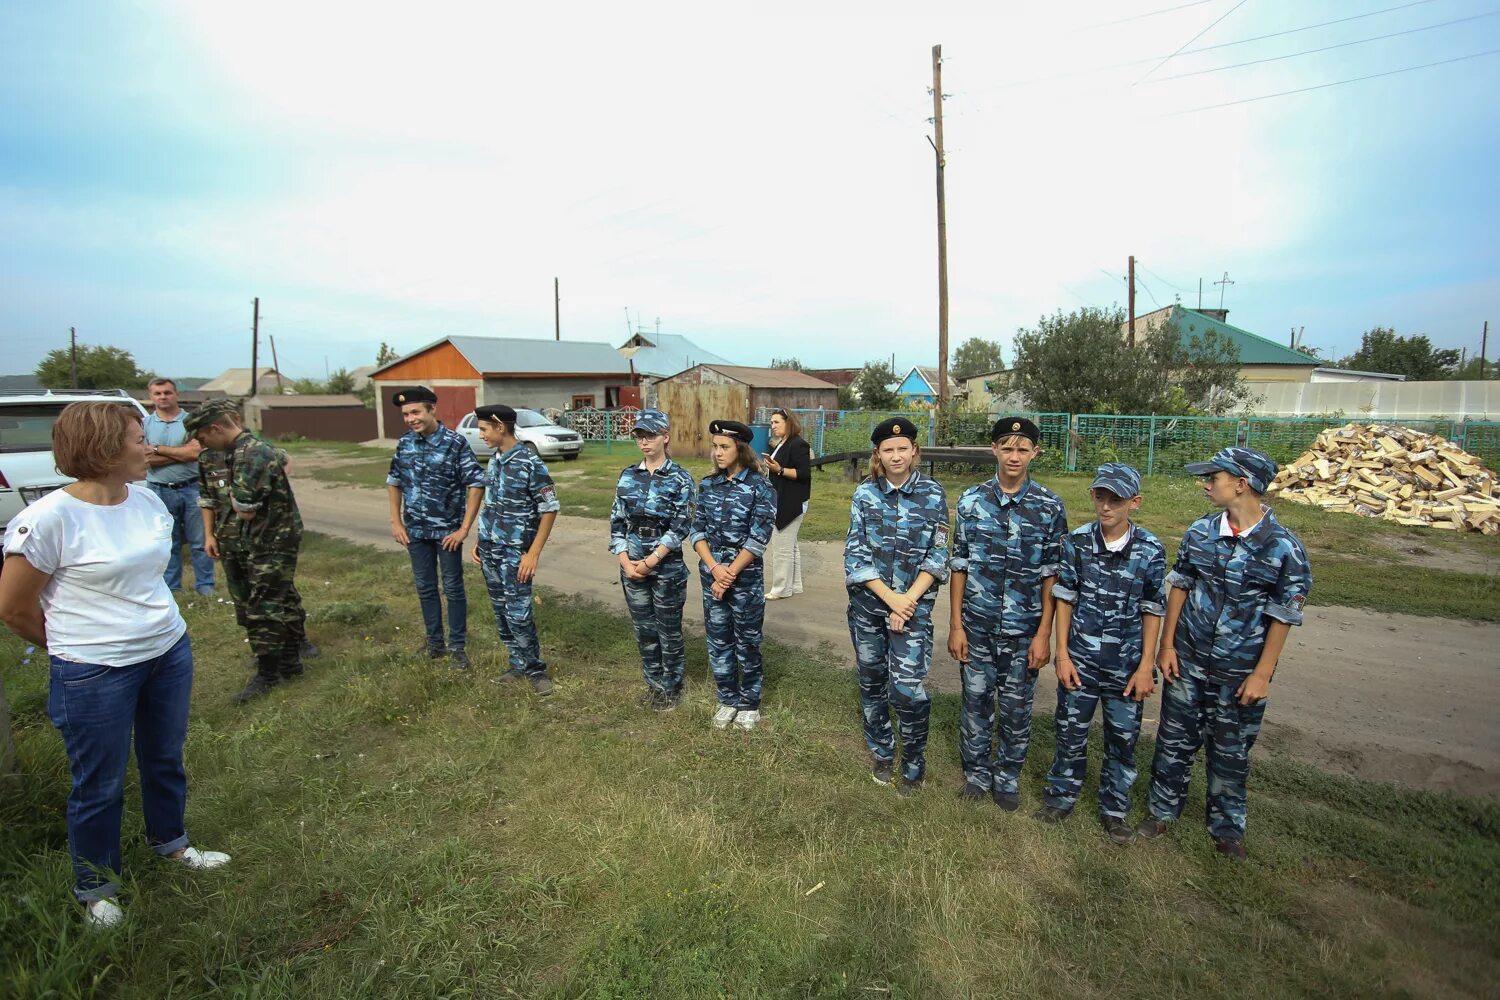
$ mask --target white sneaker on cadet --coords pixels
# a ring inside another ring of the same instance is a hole
[[[735,717],[735,725],[742,730],[753,730],[760,719],[760,714],[758,710],[741,710]]]
[[[712,723],[715,728],[722,729],[727,728],[730,722],[735,719],[737,711],[736,707],[732,706],[720,705],[713,717]]]
[[[223,865],[231,861],[231,856],[223,852],[211,851],[201,851],[193,847],[188,847],[181,856],[167,859],[196,870],[203,870],[215,868]]]
[[[86,903],[86,919],[89,925],[95,928],[107,928],[115,926],[123,922],[126,916],[125,911],[110,898],[104,898]]]

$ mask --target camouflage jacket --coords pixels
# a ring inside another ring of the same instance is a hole
[[[730,478],[721,469],[701,481],[689,541],[693,546],[700,540],[707,541],[715,560],[730,563],[742,549],[750,551],[759,560],[764,554],[774,528],[776,501],[773,488],[765,477],[748,469],[742,469]]]
[[[536,537],[542,514],[560,511],[554,483],[544,462],[520,443],[503,453],[492,457],[482,476],[484,495],[478,519],[480,546],[528,549]]]
[[[1218,510],[1196,520],[1185,533],[1166,584],[1189,591],[1174,640],[1180,654],[1205,670],[1208,679],[1216,683],[1238,682],[1253,670],[1264,646],[1268,618],[1299,626],[1312,579],[1307,553],[1297,537],[1280,524],[1269,508],[1264,507],[1261,521],[1239,537],[1227,532],[1227,514]]]
[[[863,584],[878,579],[899,593],[908,590],[921,572],[928,572],[937,582],[923,593],[921,601],[932,601],[948,575],[949,518],[945,490],[935,479],[914,470],[900,487],[893,487],[887,480],[863,480],[854,491],[844,553],[845,584],[853,599],[862,600],[866,593],[876,604],[880,603]]]
[[[1045,487],[1030,478],[1018,493],[1010,496],[1000,489],[996,477],[986,482],[965,490],[958,502],[950,567],[953,571],[966,573],[962,613],[964,626],[988,633],[1027,637],[1034,635],[1040,626],[1042,581],[1058,574],[1064,536],[1069,532],[1063,502]]]
[[[678,554],[691,531],[694,505],[695,485],[689,473],[668,457],[663,465],[654,472],[648,471],[639,463],[626,467],[620,474],[610,516],[610,552],[614,554],[627,553],[632,560],[645,558],[660,545]]]
[[[287,454],[243,430],[227,451],[207,450],[199,455],[200,479],[199,507],[214,511],[214,534],[221,545],[242,545],[257,551],[278,551],[295,550],[301,541],[302,521],[285,469]],[[242,520],[236,513],[254,511],[256,516],[250,520]]]
[[[1150,531],[1132,523],[1124,549],[1114,553],[1106,547],[1097,521],[1072,530],[1063,540],[1060,567],[1052,596],[1074,606],[1066,647],[1080,669],[1091,667],[1114,675],[1134,672],[1143,655],[1143,613],[1163,617],[1166,559],[1164,547]]]
[[[403,521],[410,538],[424,540],[440,539],[462,527],[466,509],[468,490],[482,486],[483,473],[468,443],[462,435],[439,424],[436,430],[426,438],[411,430],[400,438],[390,464],[387,484],[399,488],[403,497]]]

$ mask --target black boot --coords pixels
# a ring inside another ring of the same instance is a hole
[[[281,679],[280,670],[281,656],[277,654],[257,657],[257,671],[250,679],[245,688],[232,698],[233,704],[242,705],[266,694],[279,684]]]
[[[301,659],[300,650],[300,641],[293,640],[286,645],[279,664],[281,679],[288,680],[301,677],[304,672],[304,666]]]

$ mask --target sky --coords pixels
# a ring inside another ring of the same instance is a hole
[[[1126,304],[1126,258],[1137,257],[1137,311],[1171,303],[1225,305],[1233,324],[1285,343],[1293,326],[1327,357],[1344,356],[1376,325],[1475,353],[1485,319],[1500,322],[1500,241],[1496,241],[1500,0],[1103,0],[1062,4],[946,4],[927,14],[898,3],[616,4],[48,2],[0,1],[0,374],[28,372],[76,326],[80,342],[124,347],[149,372],[201,377],[250,363],[252,298],[260,297],[263,359],[274,336],[281,371],[298,378],[371,363],[382,340],[403,354],[449,334],[552,337],[554,277],[560,281],[562,337],[621,344],[636,326],[682,335],[741,364],[795,356],[809,367],[936,363],[938,315],[931,46],[942,44],[951,350],[972,335],[1000,342],[1008,362],[1014,333],[1047,313]]]

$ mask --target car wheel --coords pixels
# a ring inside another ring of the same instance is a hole
[[[574,453],[570,454],[563,455],[564,461],[572,461],[576,460],[580,457],[579,453]]]
[[[539,449],[533,442],[528,441],[523,443],[525,447],[532,456],[535,457],[539,455]]]

